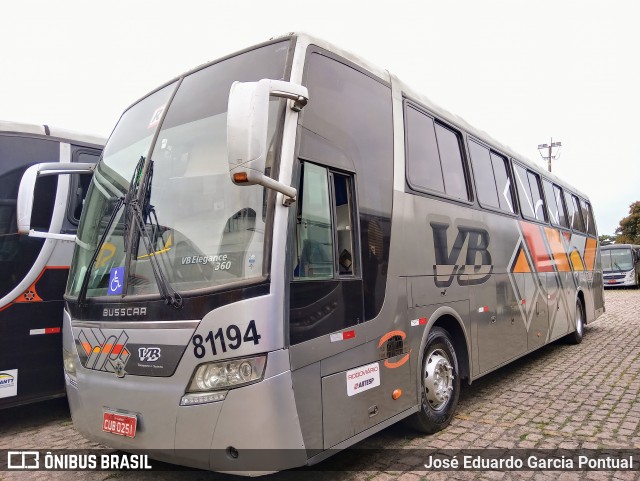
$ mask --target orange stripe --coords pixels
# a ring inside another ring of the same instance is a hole
[[[35,292],[35,286],[42,277],[47,270],[66,269],[68,270],[71,267],[67,266],[45,266],[45,267],[38,276],[32,285],[34,287],[33,291]],[[8,308],[17,303],[23,302],[19,298],[24,295],[25,292],[21,293],[18,297],[11,302],[0,308],[0,312]],[[38,299],[41,301],[43,299]]]
[[[570,255],[569,257],[574,271],[584,271],[585,269],[582,259],[578,251],[577,250],[573,250]]]
[[[595,239],[588,238],[586,242],[584,256],[584,260],[585,266],[588,271],[594,271],[597,243]]]
[[[394,330],[389,332],[382,336],[382,337],[379,342],[378,347],[379,348],[387,341],[393,337],[395,336],[399,336],[403,341],[406,337],[406,333],[402,331],[398,330]]]
[[[535,268],[537,272],[553,272],[553,261],[550,257],[544,242],[544,240],[538,225],[521,221],[522,229],[534,263]]]
[[[571,266],[563,245],[560,231],[555,229],[545,227],[545,231],[548,242],[551,249],[553,257],[556,263],[557,270],[560,272],[571,272]]]
[[[82,342],[81,345],[82,345],[87,356],[90,354],[91,350],[91,345],[87,342]]]

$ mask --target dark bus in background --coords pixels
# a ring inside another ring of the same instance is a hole
[[[602,246],[601,251],[604,287],[630,286],[636,288],[640,288],[640,245],[622,244],[613,244],[615,245]]]
[[[0,408],[7,407],[64,395],[65,385],[61,346],[61,333],[63,306],[63,295],[83,201],[91,176],[77,174],[39,177],[33,201],[32,226],[43,231],[55,229],[58,238],[43,238],[19,235],[17,228],[17,207],[19,186],[24,173],[35,164],[47,162],[57,164],[96,164],[105,140],[96,136],[83,135],[42,125],[32,125],[0,121]]]

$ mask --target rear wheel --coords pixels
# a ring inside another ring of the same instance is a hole
[[[448,332],[441,327],[433,327],[428,336],[424,353],[421,374],[421,406],[420,411],[409,418],[408,422],[413,428],[426,433],[434,433],[443,429],[449,424],[455,412],[460,392],[460,378],[457,357],[452,341]]]
[[[581,343],[584,335],[584,308],[581,301],[579,299],[576,303],[575,328],[574,332],[568,336],[569,341],[573,344],[577,344]]]

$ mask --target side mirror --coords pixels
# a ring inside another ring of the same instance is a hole
[[[17,200],[17,223],[18,233],[41,238],[75,241],[76,236],[69,234],[62,234],[52,229],[48,232],[35,231],[31,229],[31,222],[34,200],[35,187],[38,177],[50,175],[81,174],[92,173],[93,169],[95,165],[91,163],[57,163],[46,163],[36,164],[28,168],[24,173],[20,183]],[[56,197],[55,204],[62,203],[64,204],[60,207],[65,210],[67,199],[65,195],[63,199]]]
[[[284,203],[288,205],[295,200],[297,193],[295,188],[281,183],[265,175],[265,167],[267,151],[267,139],[269,104],[269,98],[272,96],[290,99],[289,105],[292,110],[299,112],[306,104],[308,100],[308,91],[306,87],[283,81],[264,79],[255,82],[234,82],[230,88],[227,118],[227,137],[228,159],[231,180],[237,185],[253,185],[258,184],[284,194],[289,199]]]

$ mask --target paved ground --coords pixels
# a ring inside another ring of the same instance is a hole
[[[419,435],[400,425],[393,426],[359,444],[359,448],[378,447],[404,449],[463,448],[640,448],[640,290],[613,290],[605,293],[607,313],[587,329],[583,343],[576,346],[555,343],[477,381],[463,391],[455,419],[446,430],[430,437]],[[424,471],[411,471],[410,465],[415,465],[415,458],[399,456],[395,449],[387,454],[378,452],[364,456],[355,466],[362,466],[362,471],[335,472],[317,471],[323,465],[280,473],[260,479],[267,481],[309,480],[406,481],[458,479],[530,479],[534,480],[623,479],[640,479],[640,472],[500,472],[492,471],[428,473]],[[91,448],[96,446],[81,437],[73,428],[65,401],[60,400],[0,412],[0,449],[28,449]],[[127,472],[114,473],[100,472],[49,472],[29,473],[29,479],[76,479],[211,480],[236,480],[240,478],[199,471],[145,473]],[[333,458],[352,467],[349,451]],[[0,472],[0,479],[24,479],[25,475]]]

